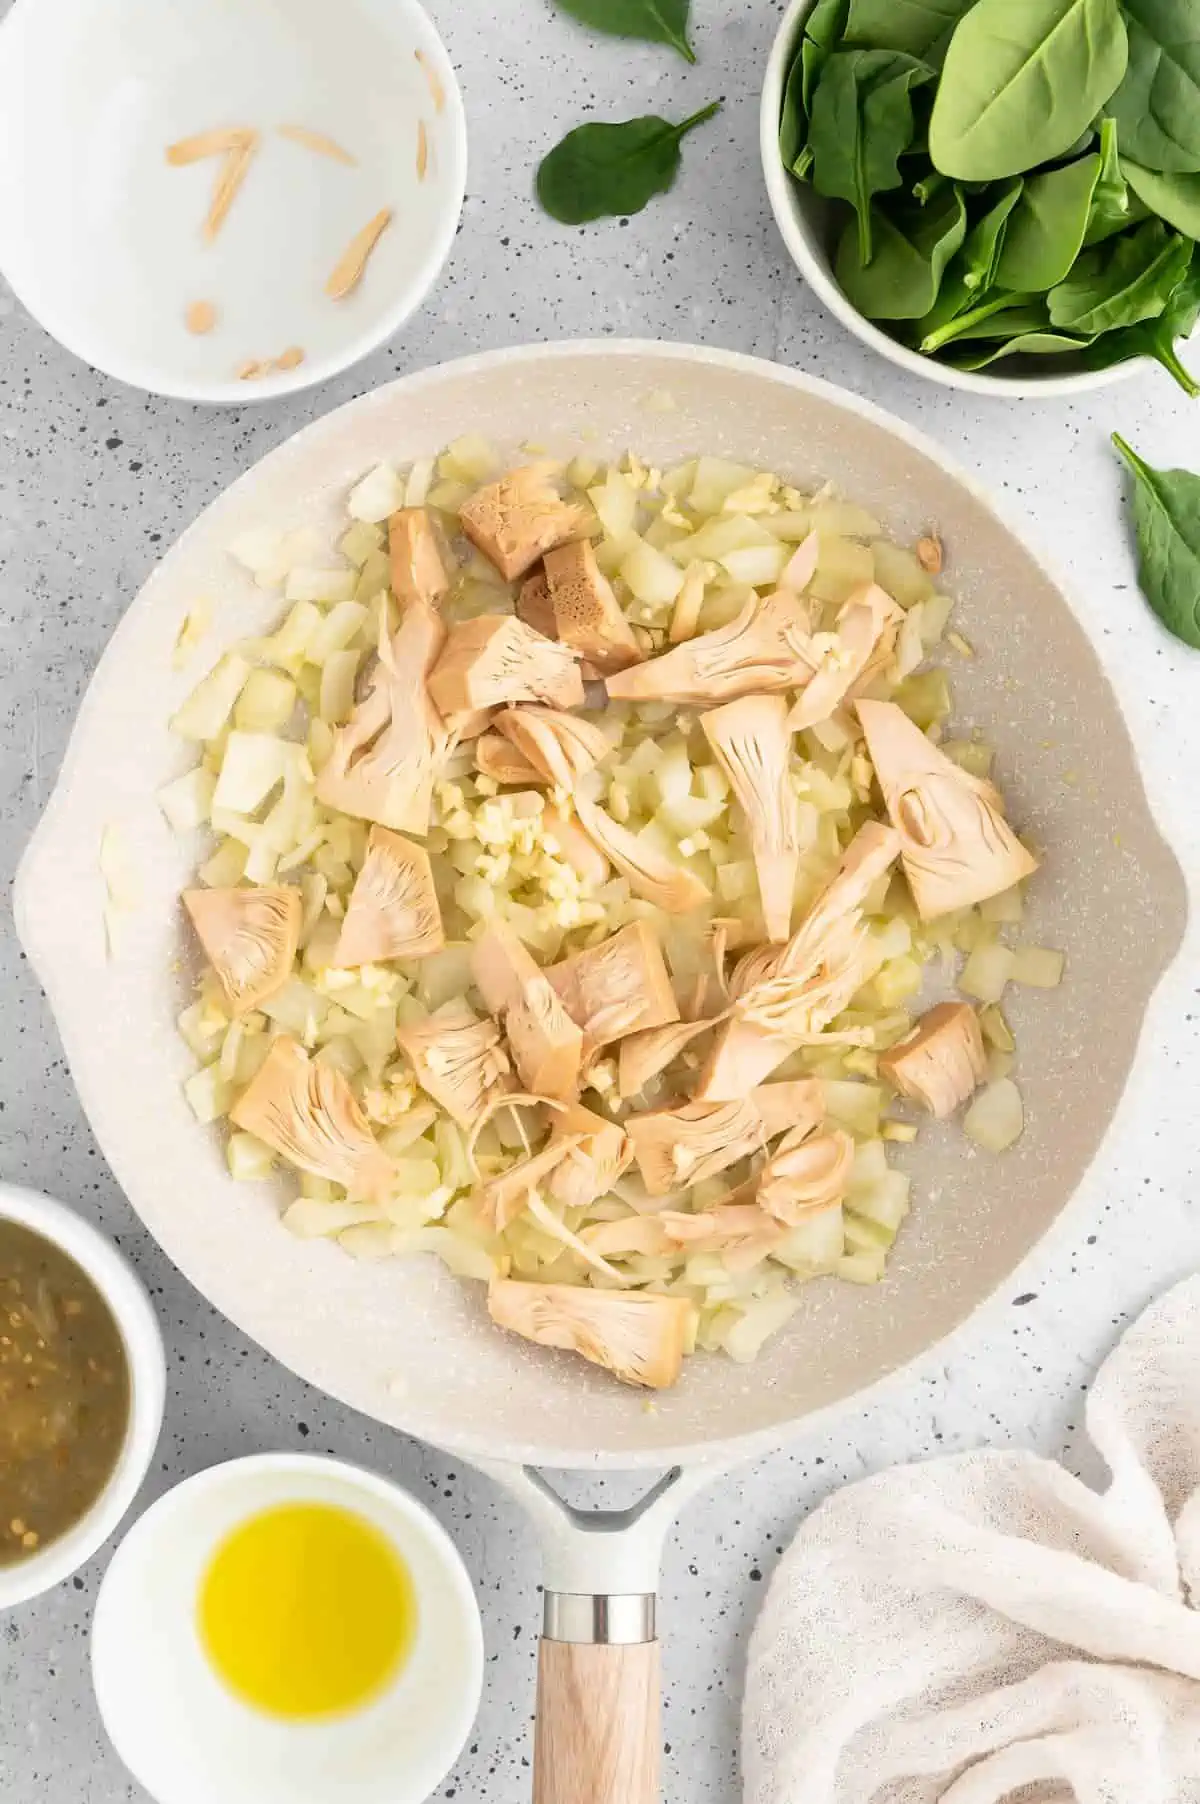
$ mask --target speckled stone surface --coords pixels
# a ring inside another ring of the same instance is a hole
[[[1200,869],[1200,659],[1163,637],[1138,600],[1108,432],[1116,426],[1152,461],[1200,466],[1200,413],[1162,375],[1145,373],[1086,402],[1017,404],[948,393],[890,370],[830,321],[791,271],[769,215],[756,162],[759,78],[781,8],[764,0],[696,0],[697,69],[663,53],[591,40],[533,0],[463,6],[431,5],[463,80],[471,133],[470,193],[453,260],[432,300],[392,347],[314,395],[243,411],[199,411],[116,387],[58,350],[0,287],[0,875],[6,899],[0,946],[0,1177],[57,1194],[103,1224],[150,1283],[171,1351],[171,1392],[162,1444],[144,1500],[213,1461],[272,1447],[329,1451],[385,1469],[425,1498],[459,1543],[478,1587],[487,1633],[486,1697],[468,1750],[440,1796],[513,1804],[528,1797],[538,1569],[532,1534],[512,1503],[483,1478],[323,1401],[219,1319],[148,1242],[103,1164],[74,1095],[45,1005],[21,958],[6,905],[12,870],[55,774],[80,695],[111,630],[163,547],[229,480],[315,415],[393,375],[468,351],[536,339],[609,333],[706,342],[776,358],[870,396],[936,437],[1023,518],[1030,541],[1062,566],[1140,743],[1152,798],[1194,884]],[[1200,1215],[1191,1204],[1200,1170],[1200,1016],[1195,932],[1153,1006],[1136,1075],[1102,1154],[1054,1234],[957,1339],[860,1406],[691,1505],[670,1545],[664,1574],[666,1798],[675,1804],[731,1804],[738,1795],[737,1720],[746,1637],[770,1570],[800,1517],[836,1485],[888,1464],[981,1443],[1030,1444],[1092,1473],[1082,1433],[1083,1389],[1117,1330],[1156,1290],[1200,1263]],[[0,1796],[6,1804],[119,1804],[143,1797],[103,1741],[87,1678],[87,1624],[106,1553],[53,1595],[0,1619]],[[634,220],[569,232],[541,217],[530,197],[531,170],[546,146],[585,114],[688,113],[717,93],[726,97],[722,118],[689,141],[680,185]],[[621,1485],[574,1486],[577,1499],[620,1498]]]

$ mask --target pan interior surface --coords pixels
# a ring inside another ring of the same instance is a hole
[[[120,626],[88,692],[57,789],[19,873],[17,911],[22,939],[53,1005],[73,1074],[100,1144],[138,1214],[186,1276],[224,1313],[302,1377],[367,1414],[464,1454],[562,1466],[641,1466],[736,1455],[779,1440],[800,1418],[858,1392],[942,1338],[1009,1275],[1062,1209],[1098,1148],[1132,1065],[1147,1000],[1182,938],[1186,904],[1179,866],[1154,827],[1117,699],[1057,585],[961,474],[899,423],[826,385],[751,359],[699,349],[608,344],[492,354],[408,378],[340,409],[274,452],[209,508],[158,568]],[[173,1026],[187,999],[189,957],[177,899],[195,864],[195,848],[174,838],[155,804],[155,791],[192,761],[166,727],[173,709],[229,642],[265,628],[281,610],[228,559],[228,544],[246,528],[315,526],[333,543],[349,485],[372,464],[427,455],[470,430],[510,451],[532,440],[554,457],[583,449],[596,458],[633,448],[658,464],[706,451],[775,470],[803,487],[830,479],[905,543],[936,527],[947,546],[946,586],[959,602],[956,623],[979,654],[954,666],[955,732],[977,727],[996,751],[998,778],[1015,824],[1045,860],[1029,891],[1028,938],[1066,951],[1067,981],[1052,995],[1018,991],[1011,1003],[1028,1124],[1019,1145],[999,1160],[972,1149],[955,1124],[929,1127],[903,1162],[914,1178],[913,1208],[878,1288],[823,1280],[805,1287],[799,1312],[751,1367],[700,1355],[675,1390],[647,1400],[578,1360],[541,1350],[491,1329],[479,1286],[463,1287],[432,1260],[358,1264],[335,1246],[293,1239],[277,1222],[284,1187],[238,1185],[227,1175],[219,1132],[196,1125],[181,1090],[192,1063]],[[139,897],[109,958],[98,850],[105,828],[117,833]],[[215,625],[190,668],[174,671],[171,653],[184,618],[202,594],[213,601]]]

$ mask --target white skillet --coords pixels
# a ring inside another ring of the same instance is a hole
[[[89,689],[57,788],[18,875],[19,934],[49,995],[84,1104],[109,1162],[143,1220],[199,1290],[279,1358],[324,1390],[382,1421],[469,1458],[505,1482],[536,1516],[545,1543],[547,1596],[536,1786],[540,1804],[649,1804],[656,1791],[657,1654],[652,1613],[659,1552],[670,1514],[708,1475],[774,1447],[817,1411],[847,1399],[946,1335],[1009,1274],[1058,1213],[1098,1146],[1129,1071],[1147,998],[1182,937],[1185,897],[1178,866],[1153,827],[1118,703],[1059,588],[973,485],[932,444],[872,406],[820,382],[754,359],[692,347],[606,342],[504,351],[417,374],[338,410],[273,453],[216,502],[164,560],[120,625]],[[1000,1162],[969,1153],[956,1130],[932,1129],[911,1159],[917,1201],[882,1288],[870,1291],[823,1281],[754,1368],[700,1357],[676,1389],[649,1402],[583,1364],[496,1333],[479,1298],[428,1262],[364,1264],[280,1230],[276,1194],[230,1181],[216,1134],[196,1126],[180,1091],[191,1062],[172,1025],[188,991],[177,899],[197,856],[166,829],[153,794],[190,760],[166,730],[169,714],[221,648],[279,615],[279,600],[256,591],[225,555],[230,540],[250,526],[315,527],[333,543],[349,485],[373,463],[425,455],[470,430],[511,449],[532,440],[558,456],[586,446],[596,457],[633,446],[656,463],[707,451],[778,469],[803,485],[832,478],[907,542],[935,524],[945,539],[963,632],[987,652],[954,674],[960,717],[984,729],[1017,822],[1047,854],[1029,920],[1032,937],[1067,950],[1069,980],[1050,1008],[1036,998],[1014,1005],[1029,1123],[1021,1143]],[[535,1468],[682,1470],[632,1514],[593,1518],[562,1509]],[[98,846],[105,825],[118,828],[139,898],[115,961],[106,956]],[[215,627],[193,667],[174,672],[171,653],[183,619],[201,594],[215,602]],[[1090,774],[1077,788],[1061,780],[1070,768]]]

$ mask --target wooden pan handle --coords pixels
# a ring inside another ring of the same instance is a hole
[[[534,1804],[657,1804],[659,1793],[660,1705],[660,1649],[657,1640],[625,1645],[575,1643],[544,1639],[540,1644],[534,1768]]]

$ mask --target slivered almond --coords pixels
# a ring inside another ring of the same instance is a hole
[[[437,74],[422,51],[418,49],[413,53],[425,76],[436,111],[440,114],[444,110],[446,97],[444,88]]]
[[[280,135],[303,147],[349,166],[357,166],[357,159],[334,140],[325,134],[300,125],[286,124],[277,128]]]
[[[427,129],[423,119],[418,123],[416,166],[418,180],[423,181],[427,173],[429,162],[429,142]]]
[[[185,323],[188,331],[196,335],[204,335],[212,330],[217,321],[217,310],[213,303],[207,300],[199,300],[190,303],[185,312]]]
[[[357,233],[336,265],[326,284],[326,292],[332,299],[345,298],[358,286],[375,245],[392,220],[391,208],[383,208]]]
[[[178,167],[188,165],[195,161],[241,149],[257,138],[257,133],[249,128],[212,129],[176,142],[166,149],[166,158],[169,164]]]
[[[259,133],[252,132],[244,135],[244,142],[226,152],[223,168],[217,182],[208,214],[204,223],[203,236],[210,242],[215,239],[244,180],[259,144]]]
[[[275,369],[286,371],[298,367],[305,359],[305,352],[300,346],[293,346],[285,350],[275,361]]]
[[[247,360],[239,366],[236,373],[239,380],[248,381],[257,379],[269,372],[270,365],[257,360]]]
[[[916,547],[916,557],[922,568],[932,575],[939,574],[943,566],[943,546],[936,533],[929,533],[918,540]]]

